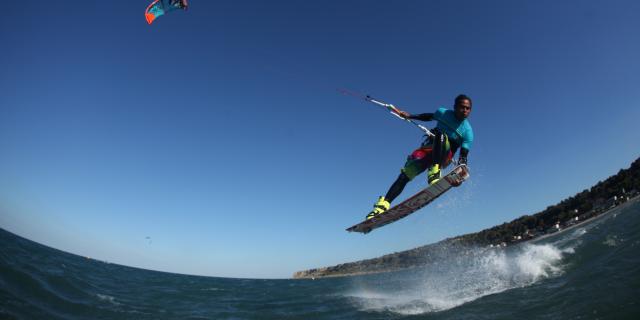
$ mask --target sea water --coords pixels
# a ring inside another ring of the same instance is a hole
[[[180,275],[138,269],[92,260],[49,248],[0,230],[0,319],[518,319],[640,319],[640,202],[626,204],[597,219],[540,241],[525,243],[504,248],[469,247],[441,248],[433,253],[436,262],[424,267],[392,273],[339,278],[291,280],[236,279]]]

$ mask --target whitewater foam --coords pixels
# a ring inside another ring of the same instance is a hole
[[[114,297],[107,295],[100,294],[96,294],[96,295],[99,299],[99,300],[108,302],[114,305],[121,305],[120,303],[116,301]]]
[[[552,244],[525,244],[517,247],[496,249],[476,248],[453,251],[432,264],[416,271],[393,276],[380,276],[357,284],[357,288],[346,294],[362,311],[387,311],[404,315],[413,315],[447,310],[483,297],[511,289],[529,286],[544,279],[562,274],[562,257],[573,252],[573,248],[561,249]]]

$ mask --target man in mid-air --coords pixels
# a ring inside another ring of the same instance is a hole
[[[447,167],[452,161],[453,156],[458,149],[460,149],[458,164],[466,164],[469,151],[473,141],[473,130],[467,118],[471,114],[472,102],[468,96],[461,94],[456,97],[453,110],[449,110],[445,108],[440,108],[434,113],[426,113],[414,115],[398,109],[398,115],[407,119],[426,121],[437,120],[437,126],[432,130],[434,135],[427,138],[422,145],[410,154],[396,181],[392,184],[386,195],[380,197],[374,205],[374,209],[366,216],[367,220],[385,212],[389,209],[391,203],[402,191],[408,182],[424,171],[428,169],[427,178],[430,185],[439,180],[441,176],[441,169]]]

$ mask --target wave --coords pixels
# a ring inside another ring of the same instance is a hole
[[[445,246],[430,254],[429,260],[434,262],[422,268],[390,274],[353,277],[350,288],[344,295],[358,310],[366,312],[385,312],[401,316],[440,312],[456,308],[455,315],[467,314],[476,319],[478,310],[507,318],[520,317],[528,313],[518,313],[524,302],[528,305],[545,306],[545,312],[558,315],[567,314],[584,315],[585,310],[607,309],[609,305],[617,305],[636,296],[625,294],[634,288],[628,282],[638,273],[637,252],[632,252],[640,247],[638,205],[631,204],[614,210],[583,225],[578,225],[540,239],[505,248],[465,248]],[[593,289],[611,287],[623,293],[618,297]],[[593,304],[593,298],[582,294],[599,294],[599,304]],[[633,311],[615,308],[608,311],[626,314]],[[560,304],[556,302],[571,300],[571,304]],[[471,303],[481,298],[485,302]],[[619,278],[625,281],[610,281]]]
[[[436,263],[420,269],[392,275],[377,276],[377,280],[370,279],[356,281],[355,288],[345,294],[361,311],[387,311],[403,315],[411,315],[444,311],[483,297],[511,289],[529,286],[544,279],[561,275],[566,265],[563,261],[575,251],[573,247],[561,248],[553,244],[525,244],[511,248],[468,248],[448,251],[448,256],[440,257]]]

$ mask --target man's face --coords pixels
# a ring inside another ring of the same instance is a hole
[[[462,99],[459,103],[454,106],[455,115],[459,120],[463,120],[467,118],[470,115],[471,111],[471,102],[467,99]]]

